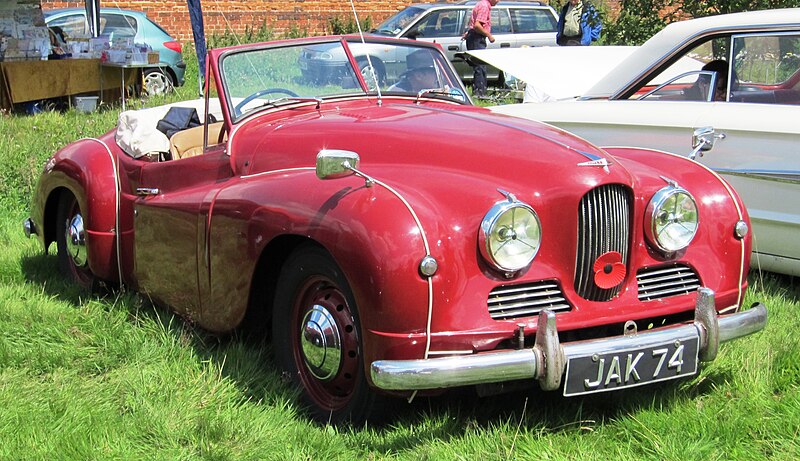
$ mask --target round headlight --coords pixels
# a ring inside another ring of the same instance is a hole
[[[479,244],[483,257],[491,264],[498,269],[509,272],[519,271],[529,265],[539,250],[541,239],[541,226],[537,215],[530,206],[512,198],[506,201],[498,202],[491,208],[482,221],[479,237]]]
[[[696,234],[698,227],[698,210],[694,199],[688,191],[671,185],[660,190],[653,196],[647,208],[646,217],[649,221],[645,225],[645,233],[650,243],[662,251],[668,253],[680,250],[688,246]]]

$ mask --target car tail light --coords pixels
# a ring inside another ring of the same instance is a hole
[[[176,41],[168,41],[163,43],[164,47],[173,51],[180,53],[182,52],[182,48],[180,42]]]

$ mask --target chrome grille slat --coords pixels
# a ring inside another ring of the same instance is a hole
[[[489,312],[491,313],[503,311],[524,309],[527,308],[534,308],[537,312],[549,306],[557,306],[561,305],[568,307],[563,297],[558,299],[555,299],[537,302],[519,302],[500,305],[493,307],[489,305]]]
[[[689,267],[684,265],[670,265],[672,266],[649,268],[640,270],[637,274],[638,289],[639,293],[638,296],[639,300],[644,301],[673,296],[678,296],[696,291],[701,285],[699,278],[695,272]]]
[[[502,296],[509,295],[515,293],[526,293],[530,291],[529,287],[526,285],[522,285],[518,286],[508,286],[498,287],[491,291],[494,296]],[[538,286],[539,289],[544,290],[549,290],[561,293],[560,290],[556,284],[550,283],[548,284],[542,284]]]
[[[578,238],[574,284],[576,292],[585,299],[595,301],[608,301],[619,293],[622,285],[608,289],[602,289],[594,283],[593,265],[599,256],[611,251],[618,252],[622,257],[623,264],[628,265],[631,212],[630,207],[631,197],[627,188],[619,184],[611,184],[598,187],[588,192],[580,201],[578,221]]]
[[[657,291],[665,288],[678,286],[681,285],[698,285],[696,278],[693,280],[688,278],[681,280],[677,280],[669,282],[654,284],[642,284],[641,287],[645,289],[649,292]]]
[[[495,298],[495,296],[489,300],[490,310],[492,305],[507,305],[510,303],[524,304],[522,303],[535,304],[541,304],[553,301],[548,300],[557,299],[553,296],[541,295],[535,294],[537,295],[523,295],[512,297]],[[559,295],[561,294],[558,292],[552,294]],[[559,299],[563,301],[563,297]]]
[[[698,284],[692,285],[656,291],[648,291],[648,299],[639,299],[642,300],[647,300],[666,297],[675,296],[686,294],[697,290],[701,286]]]
[[[487,302],[488,311],[492,319],[499,320],[510,319],[537,315],[541,310],[561,311],[572,309],[559,286],[552,281],[546,281],[507,286],[497,287],[490,292]]]

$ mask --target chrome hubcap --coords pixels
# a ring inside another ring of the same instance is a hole
[[[76,214],[69,221],[66,231],[66,245],[68,253],[70,257],[76,266],[81,267],[85,266],[87,262],[86,246],[85,241],[84,225],[82,217],[80,214]]]
[[[164,74],[158,73],[149,73],[145,78],[144,84],[147,94],[152,95],[163,94],[169,92],[169,84],[167,78]]]
[[[301,346],[305,363],[310,372],[318,379],[325,381],[335,377],[341,368],[342,354],[342,346],[337,323],[329,311],[320,305],[314,305],[311,310],[307,312],[301,324]]]

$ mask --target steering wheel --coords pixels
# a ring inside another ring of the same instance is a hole
[[[283,94],[292,97],[299,97],[299,95],[290,90],[276,87],[277,88],[269,88],[260,90],[253,93],[237,104],[234,108],[234,110],[237,114],[241,114],[241,109],[248,103],[256,99],[266,95],[275,93],[279,94]]]

